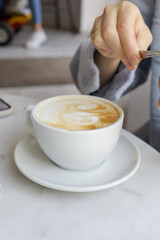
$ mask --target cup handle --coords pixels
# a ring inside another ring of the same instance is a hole
[[[23,113],[23,117],[26,124],[28,128],[30,133],[34,136],[35,136],[34,129],[33,131],[33,126],[31,117],[31,113],[35,106],[33,105],[29,105],[25,107]]]

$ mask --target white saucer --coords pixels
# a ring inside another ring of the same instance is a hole
[[[85,192],[96,191],[105,189],[113,187],[125,181],[131,177],[135,173],[138,168],[140,164],[140,153],[136,145],[122,133],[115,149],[101,166],[95,169],[87,171],[71,171],[63,169],[59,167],[46,157],[40,148],[36,140],[32,135],[28,135],[21,139],[17,145],[15,149],[14,156],[16,165],[21,172],[28,178],[34,182],[46,187],[50,188],[64,191],[79,192]]]

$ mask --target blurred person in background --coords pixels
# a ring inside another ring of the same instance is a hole
[[[31,34],[25,44],[25,47],[29,49],[36,49],[40,47],[47,39],[47,36],[42,26],[42,16],[41,1],[39,0],[10,0],[8,5],[7,6],[7,10],[8,12],[23,13],[26,11],[28,11],[28,3],[32,13],[32,18],[33,30]],[[4,0],[0,0],[0,5],[1,3]]]
[[[80,46],[73,57],[71,64],[71,71],[74,81],[81,93],[93,95],[106,98],[112,101],[119,101],[122,96],[139,86],[147,80],[150,69],[152,69],[150,107],[150,120],[145,123],[136,133],[136,135],[148,143],[158,151],[160,152],[160,99],[160,82],[159,78],[160,74],[160,58],[156,57],[147,59],[141,61],[141,58],[139,50],[147,50],[149,46],[151,50],[160,50],[160,0],[144,0],[146,1],[133,0],[129,1],[123,1],[119,4],[106,6],[101,16],[97,17],[94,24],[91,32],[91,36],[86,39]]]
[[[41,1],[39,0],[29,0],[29,5],[31,9],[32,12],[33,32],[26,43],[25,46],[30,49],[36,49],[40,47],[45,41],[46,43],[47,37],[47,36],[42,26],[42,16]]]

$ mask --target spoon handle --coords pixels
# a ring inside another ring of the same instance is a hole
[[[144,51],[140,50],[140,54],[142,58],[143,59],[152,57],[156,56],[160,56],[160,51],[151,51],[153,50]]]

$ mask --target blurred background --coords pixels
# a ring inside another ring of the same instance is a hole
[[[72,81],[69,69],[69,64],[74,53],[82,41],[88,36],[93,24],[95,17],[101,15],[106,4],[114,4],[119,2],[119,0],[41,0],[42,25],[41,27],[44,31],[41,35],[41,42],[38,47],[33,42],[37,39],[33,30],[39,31],[39,25],[34,29],[33,22],[33,12],[27,0],[3,0],[5,10],[1,11],[0,30],[0,93],[6,93],[42,99],[52,96],[64,94],[79,94],[79,93]],[[132,132],[135,130],[149,119],[149,106],[150,80],[120,100],[119,104],[124,108],[126,116],[125,128]]]

